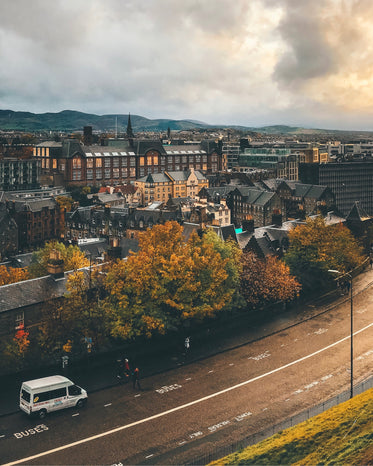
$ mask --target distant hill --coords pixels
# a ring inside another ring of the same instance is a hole
[[[82,131],[84,126],[92,126],[94,130],[103,132],[108,131],[115,131],[116,125],[119,132],[124,132],[127,126],[128,114],[118,114],[98,115],[69,110],[65,110],[58,113],[47,113],[37,114],[29,112],[17,112],[10,110],[0,110],[0,130],[37,131]],[[367,135],[371,136],[373,133],[365,131],[345,131],[321,129],[308,129],[300,127],[281,125],[276,125],[260,127],[248,127],[236,125],[213,125],[199,121],[191,120],[150,119],[137,115],[131,115],[131,121],[132,127],[135,133],[139,131],[165,132],[169,128],[174,131],[180,130],[201,129],[216,129],[230,128],[243,131],[271,134],[286,134],[290,135],[311,134],[325,135],[330,134],[349,134],[357,136]]]

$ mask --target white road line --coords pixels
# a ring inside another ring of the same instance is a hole
[[[133,397],[140,397],[141,395],[142,394],[137,394]]]
[[[107,407],[112,405],[112,403],[107,403],[109,404],[105,404],[104,407]]]
[[[191,378],[187,378],[184,380],[189,381],[191,380]]]
[[[208,373],[213,373],[214,371],[215,370],[212,370],[208,371]]]
[[[150,458],[155,455],[153,454],[151,454],[147,456],[144,458],[146,459]]]
[[[77,416],[79,416],[79,413],[76,413],[72,415],[72,417]]]
[[[338,345],[350,339],[350,334],[340,340],[310,354],[256,377],[214,393],[198,399],[151,416],[110,430],[90,437],[86,438],[31,456],[14,461],[3,465],[4,466],[12,466],[22,462],[26,462],[79,445],[110,435],[153,420],[181,410],[208,400],[221,395],[242,387],[251,383],[262,379],[270,375],[274,374],[313,357]],[[365,327],[353,333],[353,335],[359,334],[373,326],[373,322]]]
[[[1,438],[5,437],[5,435],[0,435],[0,439]]]
[[[233,366],[234,364],[235,363],[230,363],[229,366]]]

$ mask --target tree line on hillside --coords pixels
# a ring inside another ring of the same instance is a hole
[[[25,328],[18,329],[14,337],[0,342],[5,367],[23,367],[36,357],[40,359],[67,354],[81,354],[87,351],[87,341],[92,342],[91,347],[98,351],[122,342],[134,342],[141,338],[149,338],[182,329],[187,324],[197,324],[213,318],[221,313],[236,310],[243,312],[257,311],[267,305],[278,302],[291,302],[302,290],[321,289],[333,280],[328,270],[336,269],[343,273],[353,269],[363,261],[362,249],[345,226],[327,227],[322,218],[308,220],[289,232],[289,248],[282,259],[271,256],[263,260],[250,251],[241,251],[234,240],[223,241],[209,228],[200,235],[194,232],[187,241],[183,235],[183,228],[176,221],[158,225],[139,234],[139,252],[130,254],[127,259],[110,263],[105,269],[93,267],[88,276],[80,268],[89,266],[89,261],[77,246],[67,246],[57,242],[47,243],[43,249],[35,252],[28,270],[11,271],[0,268],[0,284],[45,275],[51,252],[57,250],[66,270],[74,271],[68,276],[66,297],[59,302],[45,303],[37,335],[31,337]]]

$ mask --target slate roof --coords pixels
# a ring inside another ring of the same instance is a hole
[[[167,155],[167,154],[163,145],[161,141],[157,140],[138,140],[134,142],[134,150],[137,155],[143,155],[150,150],[154,150],[158,151],[161,155]]]
[[[57,203],[54,198],[46,198],[44,199],[23,199],[18,201],[14,201],[14,206],[16,211],[19,212],[29,211],[36,212],[40,211],[46,207],[51,210],[56,208]]]
[[[346,220],[363,221],[371,219],[372,217],[368,215],[364,208],[360,205],[359,201],[355,201],[355,202],[349,213],[346,218]]]

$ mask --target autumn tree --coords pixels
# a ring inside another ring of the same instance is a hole
[[[0,267],[0,286],[21,281],[26,280],[29,278],[29,274],[26,268],[15,268],[11,267],[7,268],[6,266],[2,265]]]
[[[106,304],[112,320],[111,335],[124,339],[130,339],[140,335],[150,336],[154,333],[163,333],[170,329],[179,327],[183,321],[193,319],[199,320],[210,317],[230,303],[234,290],[234,273],[228,273],[231,257],[223,258],[218,249],[222,247],[209,235],[198,236],[195,232],[187,242],[183,236],[183,228],[176,222],[167,222],[163,225],[157,225],[139,235],[139,252],[128,257],[127,261],[118,261],[107,275],[107,289],[110,294]]]
[[[280,301],[285,302],[290,301],[296,297],[299,292],[301,287],[295,277],[290,274],[289,267],[282,261],[274,257],[270,256],[265,259],[260,259],[252,252],[245,252],[241,259],[242,267],[240,279],[240,291],[246,302],[249,306],[253,308]]]
[[[14,371],[22,369],[25,363],[25,357],[29,349],[30,342],[29,337],[29,332],[25,330],[24,326],[22,324],[17,330],[13,338],[7,338],[3,339],[0,343],[0,370]]]
[[[67,348],[76,351],[84,351],[86,344],[86,339],[91,339],[95,348],[99,347],[105,343],[107,331],[106,314],[104,309],[101,305],[99,299],[99,281],[101,277],[96,269],[94,269],[90,278],[84,271],[76,271],[70,274],[68,278],[66,287],[67,291],[64,297],[59,303],[52,306],[47,304],[44,308],[42,323],[39,327],[39,339],[40,345],[44,352],[51,354],[54,353],[60,353]]]
[[[284,257],[285,262],[290,268],[291,273],[295,275],[302,284],[303,289],[308,290],[317,287],[324,288],[326,283],[330,282],[332,278],[328,272],[329,268],[338,270],[342,273],[351,270],[361,263],[364,259],[362,250],[348,228],[341,224],[330,226],[326,225],[324,219],[320,217],[314,218],[307,218],[305,224],[298,226],[289,232],[289,248]]]
[[[76,246],[71,245],[67,246],[60,242],[54,241],[46,243],[45,247],[33,253],[30,266],[28,268],[30,276],[34,278],[48,274],[47,267],[52,251],[58,251],[60,257],[63,261],[63,265],[64,271],[76,270],[83,267],[87,267],[89,265],[89,261],[83,252]]]

